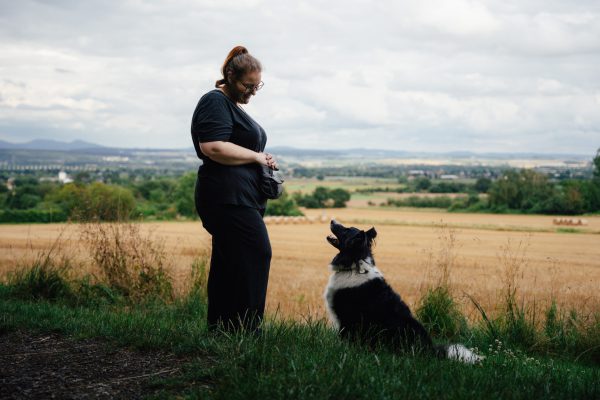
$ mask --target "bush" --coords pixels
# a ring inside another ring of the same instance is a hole
[[[449,208],[452,204],[452,199],[447,196],[431,197],[415,196],[411,196],[406,199],[388,199],[386,204],[390,206],[403,207],[410,207],[433,208]]]
[[[491,187],[492,183],[491,179],[482,177],[479,177],[474,185],[474,188],[477,192],[482,193],[487,193]]]
[[[71,299],[74,295],[68,280],[68,274],[71,268],[71,261],[68,257],[58,255],[61,240],[60,236],[52,245],[49,249],[40,251],[31,264],[20,262],[17,266],[17,270],[9,275],[9,284],[13,295],[19,298],[38,300],[46,300]]]
[[[90,185],[67,184],[58,190],[48,195],[47,200],[56,204],[67,214],[73,218],[84,221],[98,220],[105,221],[114,221],[127,220],[130,216],[135,207],[135,199],[131,191],[123,187],[96,182]]]
[[[314,189],[312,194],[303,195],[299,193],[294,196],[295,201],[299,206],[303,206],[307,208],[329,208],[334,207],[341,208],[346,207],[346,203],[350,200],[351,196],[350,192],[340,188],[331,190],[320,186]]]
[[[429,193],[460,193],[466,191],[467,187],[464,183],[450,182],[440,182],[433,185],[429,188]]]
[[[109,224],[91,223],[83,226],[82,231],[83,237],[87,244],[96,267],[101,271],[105,282],[124,296],[135,301],[150,298],[154,298],[167,301],[173,299],[172,281],[166,271],[170,269],[164,247],[152,239],[151,235],[142,236],[138,225],[130,223],[113,223]]]
[[[284,190],[283,194],[279,199],[273,200],[268,200],[267,207],[265,213],[266,216],[302,216],[304,215],[300,210],[297,205],[295,200]]]
[[[194,191],[197,177],[197,173],[191,172],[180,177],[177,181],[177,185],[174,193],[174,197],[176,200],[176,206],[178,214],[191,218],[197,218],[197,214],[195,206]]]
[[[434,288],[430,288],[420,300],[416,313],[417,317],[423,324],[432,336],[450,339],[455,339],[467,331],[467,321],[460,311],[458,305],[454,300],[449,290],[446,286],[439,286]]]
[[[64,222],[68,220],[68,215],[63,210],[57,209],[44,210],[34,209],[27,210],[6,210],[0,211],[0,223],[45,223]]]

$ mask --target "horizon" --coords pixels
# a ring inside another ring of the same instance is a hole
[[[340,150],[358,147],[414,152],[438,152],[511,153],[517,152],[587,154],[600,146],[600,77],[596,68],[600,61],[600,3],[589,0],[575,0],[567,3],[526,0],[513,4],[495,0],[479,3],[466,0],[418,0],[345,3],[339,0],[324,3],[313,0],[290,4],[269,0],[250,0],[236,3],[209,1],[194,4],[179,0],[148,3],[128,0],[117,2],[59,0],[51,2],[25,0],[3,4],[0,28],[0,140],[14,141],[38,138],[70,141],[78,139],[121,148],[186,148],[191,145],[190,120],[199,98],[213,87],[229,49],[241,43],[262,62],[264,86],[244,109],[268,132],[268,146]]]
[[[476,155],[507,155],[511,154],[516,156],[520,155],[549,156],[569,156],[586,157],[595,155],[597,151],[600,151],[600,147],[590,153],[531,152],[499,152],[459,150],[442,151],[438,152],[434,151],[411,151],[400,149],[386,149],[374,147],[354,147],[330,149],[322,149],[307,147],[283,146],[271,146],[267,148],[281,149],[302,151],[325,152],[345,152],[365,150],[370,151],[393,152],[412,154],[451,155],[457,153],[464,153]],[[16,142],[0,139],[0,142],[4,142],[13,145],[26,145],[41,141],[59,144],[68,144],[83,143],[91,145],[98,148],[121,150],[140,150],[155,151],[159,150],[172,151],[188,151],[195,152],[194,146],[172,147],[123,147],[107,146],[84,140],[77,139],[70,141],[63,141],[52,139],[36,138],[23,142]],[[48,150],[46,149],[25,149],[21,148],[15,149],[0,147],[0,150]],[[74,149],[68,151],[76,151]]]

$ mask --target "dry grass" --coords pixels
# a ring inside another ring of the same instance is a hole
[[[92,265],[102,274],[101,281],[118,290],[125,295],[131,298],[146,298],[152,295],[164,299],[172,298],[172,287],[169,273],[173,268],[163,243],[159,238],[155,238],[152,231],[142,234],[138,223],[103,223],[95,222],[79,225],[82,240],[91,257]]]
[[[592,232],[600,231],[600,217],[588,217],[589,225],[583,228],[587,233],[573,234],[557,233],[552,227],[552,217],[445,213],[397,210],[338,209],[334,210],[308,210],[308,214],[318,217],[325,213],[342,221],[364,228],[374,225],[379,233],[374,254],[378,265],[392,284],[413,307],[427,285],[435,285],[438,279],[448,279],[467,316],[475,319],[479,316],[463,293],[472,295],[489,311],[503,302],[503,292],[509,282],[518,289],[520,301],[542,304],[554,297],[560,306],[585,311],[598,310],[600,305],[597,283],[600,279],[600,236]],[[325,240],[329,225],[316,223],[304,225],[268,225],[273,251],[273,256],[267,306],[269,312],[297,319],[307,315],[325,316],[322,295],[329,273],[326,267],[336,252]],[[90,257],[85,248],[79,225],[1,225],[0,230],[0,277],[16,267],[18,262],[51,245],[62,231],[62,247],[74,257],[84,261]],[[168,255],[169,273],[174,279],[176,291],[185,291],[189,285],[190,267],[210,245],[209,237],[198,222],[167,222],[139,225],[141,235],[153,232]],[[81,274],[92,272],[90,263],[83,263]],[[447,273],[432,270],[440,265],[448,266]],[[440,229],[441,224],[447,224],[446,232]],[[515,265],[511,273],[506,266]]]

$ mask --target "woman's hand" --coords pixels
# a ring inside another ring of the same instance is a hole
[[[274,157],[269,153],[264,153],[260,152],[262,153],[257,153],[257,163],[268,167],[274,170],[278,170],[278,165]]]
[[[269,153],[265,153],[267,157],[267,166],[272,169],[274,170],[278,170],[278,165],[274,157]]]
[[[211,142],[200,143],[200,148],[202,153],[214,161],[226,165],[241,165],[255,162],[268,167],[277,171],[278,166],[274,157],[270,153],[256,152],[235,144],[229,142],[215,141]]]

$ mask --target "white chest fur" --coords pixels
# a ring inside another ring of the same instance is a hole
[[[358,265],[352,265],[351,270],[339,270],[339,268],[331,264],[329,268],[333,271],[330,277],[324,293],[326,307],[331,320],[336,328],[339,329],[339,320],[333,308],[333,297],[337,290],[357,287],[373,279],[383,278],[382,273],[373,265],[364,260],[360,260]]]

